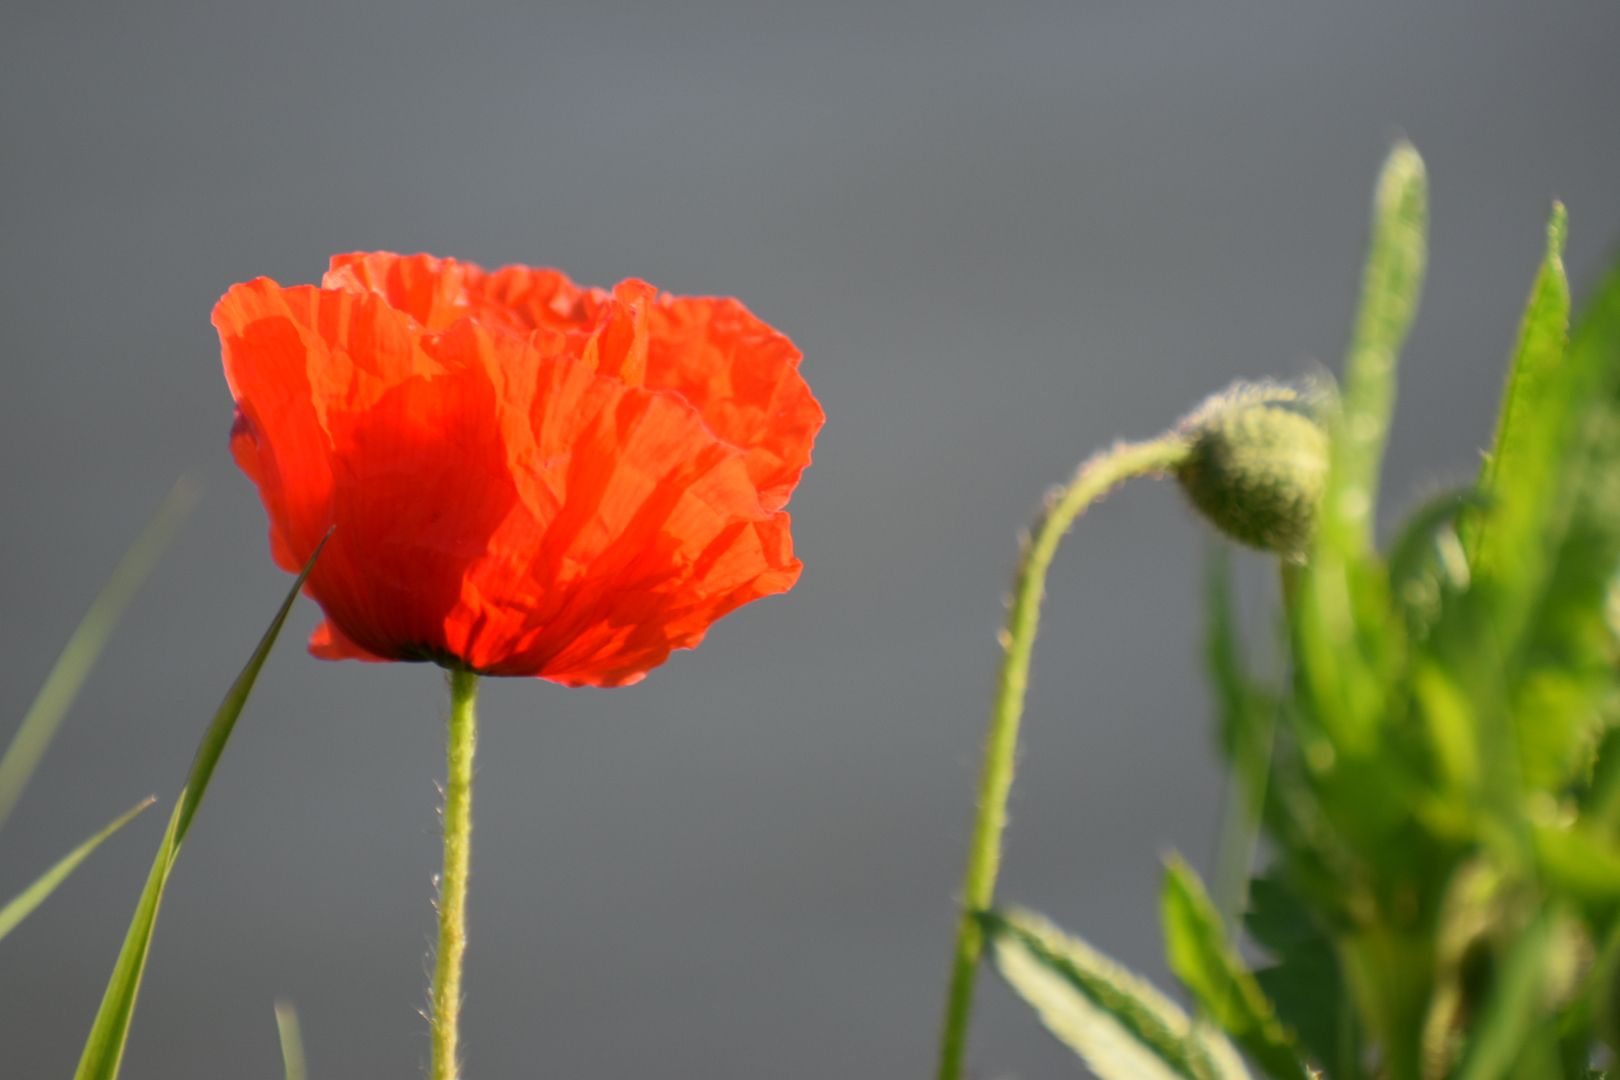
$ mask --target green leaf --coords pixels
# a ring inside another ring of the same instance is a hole
[[[1422,159],[1411,145],[1402,141],[1393,148],[1383,167],[1375,192],[1371,238],[1363,275],[1361,298],[1346,362],[1345,379],[1332,447],[1332,463],[1323,512],[1322,533],[1329,546],[1352,553],[1370,547],[1383,450],[1394,402],[1397,359],[1417,310],[1426,265],[1427,179]]]
[[[1207,579],[1205,653],[1206,669],[1216,690],[1217,728],[1222,749],[1232,763],[1232,793],[1222,821],[1217,892],[1223,910],[1241,910],[1261,821],[1270,832],[1270,839],[1299,860],[1315,859],[1323,842],[1321,812],[1308,786],[1285,703],[1272,688],[1256,682],[1245,668],[1239,636],[1233,616],[1229,568],[1223,547],[1212,552]],[[1282,578],[1285,597],[1290,591],[1297,567],[1284,563]]]
[[[1580,813],[1582,822],[1603,833],[1620,836],[1620,728],[1612,720],[1596,750],[1590,780],[1580,798]]]
[[[248,661],[224,697],[202,739],[150,871],[77,1068],[75,1080],[112,1080],[118,1075],[163,893],[187,832],[228,739],[301,588],[325,546],[324,538],[297,578]]]
[[[1564,499],[1553,504],[1544,522],[1552,544],[1544,588],[1539,591],[1515,667],[1522,672],[1513,702],[1527,777],[1533,787],[1552,788],[1564,783],[1601,718],[1600,701],[1615,686],[1614,641],[1608,616],[1620,551],[1620,266],[1614,267],[1586,305],[1571,340],[1566,365],[1574,407],[1564,417],[1578,437],[1559,461],[1553,487],[1564,489]],[[1503,557],[1514,565],[1505,581],[1514,581],[1535,565],[1534,550],[1548,545],[1525,542],[1531,557],[1522,563]],[[1500,622],[1510,631],[1518,622],[1515,610]]]
[[[1482,497],[1470,488],[1447,491],[1428,499],[1407,517],[1388,552],[1389,591],[1406,617],[1407,626],[1414,636],[1422,638],[1439,615],[1445,594],[1467,587],[1471,577],[1456,527],[1465,512],[1476,510],[1484,505]]]
[[[5,938],[17,925],[37,908],[101,843],[156,801],[154,797],[148,797],[118,817],[82,843],[58,862],[48,871],[0,909],[0,939]]]
[[[1501,465],[1482,521],[1474,582],[1437,624],[1430,644],[1478,732],[1484,793],[1508,836],[1525,791],[1559,793],[1588,767],[1613,710],[1604,708],[1616,689],[1612,616],[1615,568],[1620,564],[1620,268],[1609,272],[1585,307],[1562,362],[1538,367],[1533,411],[1516,410],[1509,426],[1514,449]]]
[[[1170,968],[1214,1023],[1221,1027],[1267,1075],[1278,1080],[1311,1080],[1310,1070],[1303,1064],[1290,1034],[1283,1028],[1270,1001],[1229,942],[1221,919],[1195,872],[1179,856],[1168,860],[1161,900],[1161,913]]]
[[[1547,883],[1573,899],[1590,904],[1611,904],[1620,900],[1620,855],[1613,843],[1581,826],[1569,828],[1548,824],[1531,825],[1531,833],[1538,866]]]
[[[1521,1080],[1556,1077],[1556,1053],[1547,1024],[1550,1012],[1549,991],[1561,978],[1558,968],[1574,966],[1574,945],[1567,935],[1560,935],[1556,911],[1544,907],[1516,937],[1503,960],[1490,995],[1470,1031],[1471,1036],[1458,1070],[1452,1075],[1458,1080],[1498,1080],[1509,1076]]]
[[[1565,412],[1559,405],[1559,370],[1564,362],[1570,317],[1570,290],[1562,259],[1567,233],[1567,215],[1562,204],[1554,202],[1546,232],[1546,251],[1525,308],[1499,414],[1493,448],[1482,466],[1479,487],[1496,507],[1496,512],[1475,528],[1465,530],[1476,565],[1499,566],[1517,553],[1514,545],[1528,542],[1538,526],[1535,513],[1547,492],[1557,488],[1551,481],[1565,433],[1556,427]]]
[[[1178,1006],[1142,979],[1031,913],[1016,911],[982,913],[981,920],[1001,977],[1035,1010],[1051,1034],[1075,1051],[1101,1080],[1235,1080],[1249,1076],[1233,1046],[1217,1031],[1192,1022]]]
[[[1427,184],[1423,162],[1411,145],[1400,143],[1388,155],[1377,186],[1360,303],[1347,356],[1343,391],[1331,425],[1330,468],[1316,540],[1301,581],[1299,602],[1292,609],[1296,659],[1308,708],[1303,710],[1321,730],[1326,746],[1303,746],[1308,761],[1376,752],[1380,723],[1388,717],[1386,670],[1400,630],[1372,544],[1380,465],[1394,402],[1396,363],[1417,308],[1426,260]]]
[[[1250,818],[1258,817],[1264,802],[1278,702],[1273,696],[1251,679],[1245,668],[1233,613],[1229,567],[1224,548],[1215,548],[1212,554],[1207,575],[1205,651],[1206,668],[1216,689],[1217,727],[1221,748],[1233,764],[1235,777]]]
[[[306,1080],[305,1056],[297,1012],[290,1002],[276,1001],[275,1014],[284,1065],[284,1080]]]
[[[1349,1009],[1336,949],[1302,899],[1274,872],[1254,878],[1250,885],[1250,905],[1244,924],[1248,934],[1278,962],[1256,973],[1256,981],[1276,1007],[1281,1023],[1295,1033],[1311,1059],[1323,1065],[1336,1080],[1348,1080],[1359,1073],[1353,1071],[1359,1052],[1351,1032],[1347,1032],[1342,1021]]]
[[[198,498],[196,485],[184,477],[174,487],[96,596],[61,651],[0,760],[0,825],[4,824],[40,762],[59,725],[100,656],[112,632]]]
[[[1490,475],[1489,507],[1479,524],[1474,587],[1449,620],[1451,664],[1472,700],[1484,747],[1501,761],[1485,761],[1495,804],[1506,809],[1523,789],[1558,792],[1588,764],[1605,722],[1603,700],[1616,689],[1612,589],[1620,561],[1620,266],[1612,267],[1586,304],[1566,350],[1559,347],[1567,293],[1558,256],[1563,230],[1562,215],[1555,210],[1544,263],[1527,312],[1503,433],[1507,446]]]

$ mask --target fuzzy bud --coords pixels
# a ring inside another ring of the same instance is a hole
[[[1209,400],[1181,424],[1180,431],[1187,440],[1187,455],[1174,473],[1191,502],[1213,526],[1236,541],[1293,560],[1302,559],[1313,535],[1328,469],[1328,437],[1314,414],[1313,400],[1280,385],[1240,385]]]

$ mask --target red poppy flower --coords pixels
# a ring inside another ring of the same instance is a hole
[[[328,659],[437,660],[487,674],[539,676],[570,685],[617,686],[637,681],[675,649],[695,646],[714,621],[745,602],[789,589],[800,575],[784,507],[805,466],[824,415],[798,371],[800,352],[734,299],[670,297],[635,279],[607,291],[577,286],[559,271],[513,266],[491,272],[449,259],[376,253],[336,256],[321,286],[282,287],[265,278],[231,287],[212,312],[237,413],[231,444],[238,464],[257,485],[268,516],[273,557],[284,570],[298,570],[330,527],[337,529],[306,587],[327,616],[311,640],[312,653]]]

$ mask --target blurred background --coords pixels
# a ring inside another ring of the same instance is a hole
[[[0,323],[5,331],[0,420],[0,718],[19,718],[81,610],[177,475],[194,471],[207,495],[122,627],[0,841],[0,895],[10,895],[114,813],[154,791],[164,804],[110,843],[0,949],[0,1046],[17,1077],[70,1073],[197,736],[288,583],[267,558],[263,512],[225,450],[231,412],[208,310],[228,284],[265,273],[286,284],[318,280],[329,253],[370,247],[559,266],[588,284],[640,275],[678,293],[733,293],[794,338],[830,418],[792,510],[806,574],[795,592],[745,608],[636,688],[602,693],[505,680],[484,689],[465,1035],[469,1077],[916,1077],[930,1074],[975,773],[1015,535],[1045,486],[1113,437],[1152,435],[1232,378],[1336,369],[1355,295],[1371,182],[1392,139],[1413,138],[1432,170],[1431,282],[1405,364],[1385,490],[1393,508],[1475,469],[1554,196],[1571,210],[1569,264],[1579,294],[1620,232],[1620,6],[1591,4],[1257,5],[696,2],[689,4],[9,4],[0,18]],[[316,612],[304,602],[243,718],[169,890],[123,1076],[131,1080],[280,1076],[272,999],[300,1008],[314,1077],[410,1077],[421,1072],[445,691],[434,668],[317,663],[301,651]],[[1211,542],[1168,485],[1137,484],[1085,518],[1057,562],[1037,661],[1002,894],[1042,910],[1163,982],[1155,900],[1162,852],[1210,864],[1221,788],[1199,658],[1202,570]],[[987,977],[971,1053],[983,1077],[1080,1075],[1021,1005]],[[1242,600],[1262,655],[1271,629],[1267,567],[1245,556]]]

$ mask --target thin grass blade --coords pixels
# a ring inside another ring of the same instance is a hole
[[[0,909],[0,939],[4,938],[54,892],[100,844],[154,803],[156,797],[148,797],[112,821],[73,850],[27,888]]]
[[[69,638],[46,677],[0,761],[0,827],[5,822],[34,773],[59,726],[101,654],[111,634],[198,499],[199,489],[188,477],[177,482],[100,591]]]
[[[275,1014],[284,1066],[284,1080],[307,1080],[304,1049],[298,1015],[292,1003],[278,1000],[275,1004]]]
[[[324,547],[324,539],[291,588],[247,663],[230,688],[201,740],[189,773],[148,876],[79,1063],[75,1080],[112,1080],[118,1075],[162,896],[185,837],[217,763],[265,661],[303,585]]]

